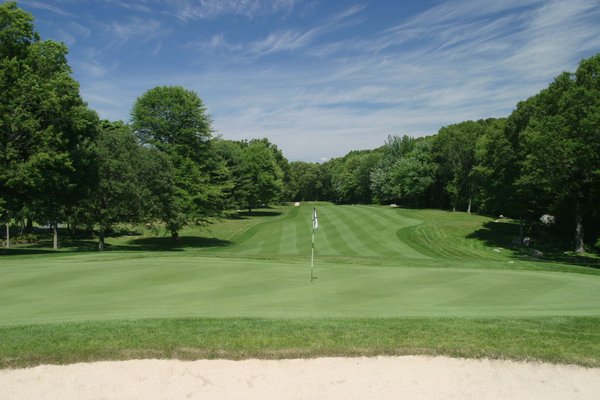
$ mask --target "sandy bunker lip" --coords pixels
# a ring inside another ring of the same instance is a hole
[[[82,363],[63,366],[40,366],[31,368],[0,371],[0,384],[4,400],[51,398],[106,399],[164,399],[168,398],[195,399],[301,399],[308,398],[331,399],[391,399],[404,398],[437,399],[457,398],[464,399],[597,399],[600,392],[600,368],[587,368],[575,366],[484,359],[480,360],[417,356],[397,357],[292,359],[288,360],[247,360],[241,361],[219,360],[182,361],[174,360],[137,360],[113,362]]]

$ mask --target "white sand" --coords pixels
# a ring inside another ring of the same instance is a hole
[[[118,362],[102,362],[61,366],[41,366],[33,368],[0,371],[0,399],[213,399],[470,399],[587,399],[600,399],[600,368],[589,369],[573,366],[490,360],[471,360],[440,357],[407,356],[403,357],[300,359],[296,360],[196,361],[141,360]]]

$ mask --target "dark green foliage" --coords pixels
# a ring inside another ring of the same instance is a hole
[[[435,159],[439,166],[437,183],[438,187],[442,188],[451,208],[455,210],[459,209],[471,211],[474,192],[473,171],[476,164],[476,155],[477,143],[486,133],[486,126],[494,122],[494,120],[483,121],[468,121],[442,128],[435,137],[433,149]]]
[[[104,250],[104,237],[115,224],[142,222],[152,202],[151,189],[149,183],[145,183],[143,178],[145,164],[142,153],[148,151],[137,144],[136,139],[127,125],[121,122],[112,123],[108,121],[103,121],[100,127],[100,132],[96,140],[96,162],[97,174],[92,192],[88,201],[83,202],[78,210],[79,221],[85,221],[90,225],[97,225],[99,236],[99,249]]]
[[[0,58],[4,60],[15,58],[22,58],[26,55],[29,45],[40,40],[39,35],[34,31],[33,24],[33,16],[16,7],[16,3],[11,1],[0,5]]]
[[[536,95],[518,104],[517,108],[509,117],[503,130],[490,133],[480,153],[480,165],[475,169],[482,179],[481,186],[484,208],[492,212],[498,212],[535,221],[544,213],[555,215],[559,225],[575,227],[575,251],[583,252],[583,227],[593,225],[599,215],[598,188],[600,184],[600,136],[598,125],[600,118],[600,92],[599,88],[600,54],[582,62],[575,74],[562,73],[545,89]],[[597,234],[597,229],[587,229],[592,238]]]
[[[223,162],[213,154],[211,136],[211,120],[198,94],[180,87],[157,87],[148,91],[137,100],[132,110],[132,127],[141,143],[156,149],[168,157],[175,170],[174,178],[171,182],[174,186],[161,195],[161,206],[157,208],[161,213],[160,218],[176,240],[180,228],[190,223],[204,223],[209,217],[218,215],[224,206],[225,194],[228,184],[228,173]]]
[[[132,127],[142,143],[150,144],[169,155],[175,160],[188,158],[197,163],[204,162],[211,135],[211,120],[203,103],[196,93],[177,86],[171,87],[164,86],[153,88],[137,99],[131,112],[132,118]]]
[[[416,139],[405,135],[401,137],[395,136],[389,136],[385,144],[380,148],[381,152],[381,159],[371,172],[371,179],[370,188],[373,194],[373,200],[378,203],[383,204],[396,203],[401,202],[400,195],[397,184],[392,177],[394,167],[397,162],[403,158],[413,149]]]
[[[40,41],[39,36],[33,30],[32,17],[11,3],[5,3],[0,6],[1,43],[0,48],[0,91],[3,95],[0,104],[0,197],[8,210],[15,215],[26,209],[41,222],[56,225],[65,219],[77,202],[89,192],[88,183],[93,181],[93,141],[97,131],[98,118],[95,113],[89,110],[79,95],[79,85],[71,76],[71,71],[66,61],[67,48],[62,44],[51,41]]]
[[[417,206],[429,203],[427,195],[435,181],[435,175],[437,167],[433,161],[432,146],[432,141],[428,139],[422,139],[415,142],[413,149],[395,163],[392,168],[390,176],[392,182],[395,186],[395,194],[402,204],[409,206]]]
[[[319,164],[300,161],[290,162],[290,180],[286,188],[288,199],[295,201],[318,201],[327,199],[327,195],[325,192],[325,187],[327,183],[323,175],[323,167]]]
[[[333,197],[329,199],[337,203],[345,204],[352,203],[372,203],[372,193],[370,185],[370,178],[373,168],[378,164],[380,157],[380,150],[364,150],[362,151],[353,151],[341,158],[330,160],[323,165],[326,172],[324,176],[330,178],[330,190]]]
[[[231,183],[229,201],[231,207],[238,208],[245,208],[250,211],[263,205],[267,205],[280,200],[283,193],[285,172],[289,170],[287,161],[277,147],[266,139],[246,141],[239,142],[220,140],[216,142],[216,149],[219,155],[224,159],[225,163],[231,174]]]

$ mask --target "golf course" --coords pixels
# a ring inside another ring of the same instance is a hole
[[[283,206],[238,213],[205,226],[185,228],[174,245],[170,237],[140,229],[108,238],[105,252],[96,252],[93,240],[67,240],[59,251],[49,251],[41,245],[2,249],[0,262],[0,368],[52,363],[141,358],[274,358],[390,354],[422,354],[538,360],[600,367],[600,272],[598,258],[515,251],[510,242],[518,233],[518,224],[508,220],[496,221],[488,217],[443,211],[322,203],[303,203],[299,206]],[[314,282],[310,278],[312,208],[316,207],[319,227],[315,230]]]

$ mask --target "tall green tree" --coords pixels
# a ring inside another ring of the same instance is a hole
[[[413,148],[393,165],[389,178],[393,186],[393,192],[403,205],[423,207],[428,203],[427,196],[435,180],[436,166],[433,161],[432,142],[431,138],[423,138],[415,141]]]
[[[244,193],[242,189],[243,181],[244,147],[248,144],[246,142],[229,140],[218,138],[214,143],[213,147],[218,158],[223,160],[224,166],[227,176],[225,179],[230,184],[224,189],[225,200],[224,208],[237,210],[246,206],[244,197]]]
[[[584,251],[584,221],[591,218],[598,206],[595,202],[600,178],[600,132],[598,128],[600,120],[600,54],[582,62],[575,74],[564,73],[558,76],[551,85],[537,96],[537,111],[529,121],[522,134],[526,155],[521,176],[517,182],[520,186],[536,194],[536,198],[552,212],[575,221],[574,250],[579,253]]]
[[[11,215],[18,211],[23,200],[24,190],[16,185],[8,185],[8,180],[17,163],[22,160],[22,154],[26,152],[26,147],[31,144],[31,139],[27,140],[25,136],[29,136],[34,129],[35,117],[25,108],[26,93],[23,81],[20,76],[25,67],[25,61],[30,45],[40,40],[39,35],[34,31],[33,16],[18,8],[14,2],[7,2],[0,5],[0,91],[2,95],[0,99],[0,213],[2,221],[6,223],[6,246],[10,245],[10,236],[9,231]]]
[[[237,190],[239,197],[250,213],[253,209],[265,204],[269,204],[280,199],[283,192],[283,184],[284,174],[278,161],[277,151],[266,140],[253,140],[243,147],[242,162],[237,183]]]
[[[476,163],[476,151],[478,139],[485,133],[485,121],[467,121],[441,128],[435,137],[433,145],[435,160],[439,165],[438,170],[438,181],[443,185],[449,200],[451,208],[455,211],[459,206],[465,206],[468,212],[471,212],[474,190],[472,173]]]
[[[99,134],[95,141],[97,176],[88,200],[82,203],[79,208],[80,212],[89,223],[97,225],[99,239],[98,248],[102,251],[105,247],[105,236],[117,223],[133,223],[142,222],[147,211],[151,188],[144,184],[142,167],[145,167],[142,153],[144,148],[139,146],[135,137],[128,126],[121,122],[102,121]]]
[[[71,76],[71,70],[66,61],[67,50],[64,44],[48,41],[41,41],[38,34],[33,30],[33,17],[17,7],[14,2],[0,4],[0,90],[3,94],[0,104],[0,194],[10,211],[14,213],[26,207],[34,212],[37,220],[48,223],[54,228],[54,248],[58,247],[57,226],[80,198],[86,194],[92,166],[92,143],[97,131],[98,118],[95,113],[89,110],[79,95],[79,85]]]
[[[218,215],[225,203],[225,189],[227,185],[227,174],[224,163],[216,157],[212,147],[211,119],[202,101],[195,92],[176,86],[164,86],[151,89],[136,100],[131,113],[133,130],[144,145],[151,146],[167,155],[175,169],[175,188],[169,201],[170,205],[161,218],[175,241],[178,237],[178,232],[185,224],[206,222],[211,216]]]
[[[361,151],[352,151],[343,157],[331,160],[325,163],[324,167],[328,172],[331,178],[331,187],[333,195],[333,201],[341,203],[371,203],[373,196],[371,189],[371,174],[378,164],[380,160],[380,150],[363,150]]]
[[[390,135],[383,146],[380,148],[381,154],[380,160],[372,170],[370,176],[370,187],[374,201],[381,204],[390,203],[400,203],[398,187],[392,176],[395,164],[408,154],[414,147],[416,139],[412,138],[407,135],[403,135],[402,137]]]
[[[298,201],[305,201],[326,200],[323,193],[325,183],[323,179],[324,177],[321,171],[321,165],[314,163],[300,161],[290,162],[290,179],[286,187],[287,196],[289,200]]]

